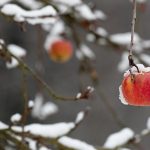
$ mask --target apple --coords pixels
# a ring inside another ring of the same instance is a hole
[[[142,65],[137,65],[140,71],[139,73],[134,66],[131,70],[133,74],[134,78],[132,78],[132,75],[127,71],[124,76],[124,78],[121,85],[119,89],[120,91],[120,97],[121,101],[125,104],[127,104],[135,106],[150,106],[150,67],[145,67]]]
[[[73,49],[72,44],[69,40],[60,39],[55,41],[54,41],[51,45],[48,51],[49,55],[51,59],[52,60],[56,62],[60,62],[61,63],[66,62],[71,58],[73,53]]]

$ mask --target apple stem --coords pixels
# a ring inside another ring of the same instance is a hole
[[[133,13],[131,25],[131,41],[129,51],[129,56],[128,57],[130,69],[129,68],[130,73],[134,79],[134,77],[131,69],[134,65],[139,73],[140,72],[138,67],[134,62],[133,56],[134,42],[134,35],[135,29],[136,15],[136,0],[133,0]]]

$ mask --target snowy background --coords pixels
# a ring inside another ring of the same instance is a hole
[[[150,111],[149,107],[135,107],[123,105],[119,99],[119,92],[118,88],[122,79],[122,73],[119,72],[117,67],[122,54],[109,47],[97,46],[94,44],[90,44],[97,57],[95,64],[97,70],[99,74],[100,84],[105,95],[126,125],[131,128],[136,132],[140,132],[146,125],[147,118],[149,117]],[[46,121],[41,121],[39,122],[50,123],[65,121],[69,122],[73,120],[78,112],[88,106],[92,108],[88,116],[80,126],[72,133],[72,137],[81,139],[91,144],[98,145],[103,145],[109,134],[116,132],[120,129],[113,119],[111,115],[107,110],[96,91],[89,101],[67,102],[54,102],[58,105],[59,109],[58,113],[47,118]],[[18,112],[22,112],[23,105],[22,103],[20,70],[16,69],[10,70],[6,69],[4,62],[0,61],[0,84],[1,82],[0,91],[0,120],[6,123],[10,123],[10,116]],[[44,64],[45,70],[43,77],[54,90],[63,95],[72,95],[77,92],[80,85],[78,72],[78,61],[75,56],[67,64],[58,64],[51,61],[46,54],[40,57]],[[130,32],[131,6],[128,1],[120,0],[108,0],[110,1],[102,0],[93,0],[98,8],[104,11],[107,15],[107,20],[101,24],[111,34]],[[27,26],[27,32],[21,32],[16,24],[17,23],[7,23],[2,16],[0,18],[0,36],[5,38],[4,39],[9,43],[17,44],[27,49],[28,57],[26,57],[26,61],[33,68],[35,68],[34,63],[38,58],[34,54],[40,48],[40,43],[38,43],[38,35],[42,33],[37,32],[37,27]],[[150,12],[150,2],[148,1],[146,12],[141,15],[138,24],[138,32],[143,39],[150,39],[150,34],[149,30],[150,22],[149,16]],[[30,93],[29,98],[34,101],[37,88],[34,83],[35,83],[30,77],[28,86]],[[146,149],[150,148],[149,138],[145,138],[142,142],[142,146]],[[85,85],[89,85],[89,80],[84,78]],[[51,100],[48,96],[45,96],[45,102]],[[31,117],[31,122],[34,122]]]

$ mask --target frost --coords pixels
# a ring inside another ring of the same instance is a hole
[[[8,51],[15,56],[19,58],[21,58],[25,56],[26,54],[26,50],[19,46],[12,44],[11,44],[7,46]],[[14,57],[13,59],[12,57],[11,62],[6,62],[6,67],[10,69],[13,68],[17,67],[19,63],[18,62]]]
[[[16,123],[20,121],[22,117],[19,113],[15,113],[17,114],[12,115],[10,119],[12,123]]]
[[[65,136],[61,137],[58,141],[59,143],[69,148],[76,150],[96,150],[96,148],[94,148],[94,146],[88,144],[82,141],[75,139]]]
[[[34,135],[39,136],[45,137],[48,138],[56,138],[62,136],[66,134],[72,129],[76,126],[75,125],[73,122],[67,123],[65,123],[61,122],[63,123],[49,124],[33,124],[27,125],[24,127],[24,131],[27,132],[29,132]],[[12,128],[14,131],[21,132],[22,130],[22,128],[18,126],[12,126]]]
[[[150,67],[146,67],[142,64],[136,64],[140,72],[150,72]],[[134,65],[131,69],[132,73],[137,73],[137,69]],[[124,77],[128,76],[130,73],[130,71],[128,70],[124,73]]]
[[[41,120],[44,120],[45,119],[49,116],[57,112],[58,110],[58,108],[54,103],[50,102],[43,103],[44,100],[42,95],[41,94],[37,94],[34,101],[34,106],[32,110],[32,116],[37,118]]]
[[[9,126],[4,123],[0,121],[0,130],[4,130],[8,128],[8,127]]]
[[[120,146],[125,144],[134,137],[134,133],[133,130],[132,130],[129,128],[125,128],[121,130],[121,131],[111,134],[107,139],[104,145],[105,148],[110,148],[112,149]]]
[[[123,95],[122,90],[122,86],[120,84],[119,89],[119,98],[123,104],[128,105],[127,101],[126,100]]]
[[[127,32],[129,33],[121,33],[115,34],[110,36],[110,40],[114,43],[121,45],[129,45],[131,41],[131,33]],[[138,34],[136,32],[134,35],[134,43],[136,43],[140,42],[141,39],[140,38]]]
[[[146,54],[141,54],[140,56],[141,60],[145,62],[146,64],[150,66],[150,56]]]

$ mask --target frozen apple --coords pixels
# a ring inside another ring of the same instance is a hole
[[[64,62],[67,62],[71,57],[73,52],[72,43],[70,41],[66,40],[65,40],[59,39],[61,40],[54,41],[51,45],[48,52],[51,59],[56,62],[62,62],[60,63]]]
[[[120,91],[120,98],[123,103],[126,104],[137,106],[150,106],[150,67],[144,67],[144,66],[140,64],[136,66],[138,67],[140,71],[139,73],[135,67],[130,68],[133,74],[134,78],[132,78],[132,77],[129,71],[128,71],[124,74],[124,78],[121,85],[119,89]]]

